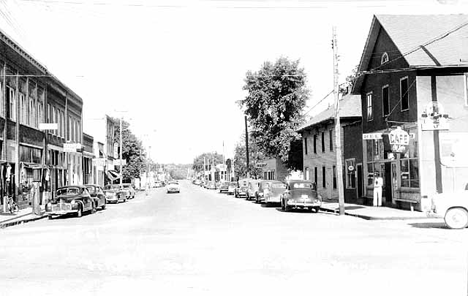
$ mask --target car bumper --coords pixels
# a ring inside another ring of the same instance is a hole
[[[167,189],[167,193],[177,193],[181,191],[178,189]]]
[[[280,203],[281,201],[279,196],[277,197],[265,197],[264,200],[266,203]]]
[[[46,214],[53,216],[54,215],[64,215],[72,213],[76,213],[78,212],[78,208],[74,208],[69,204],[63,204],[61,205],[52,205],[52,208],[50,209],[46,209]]]
[[[302,201],[297,201],[289,200],[288,202],[287,200],[287,205],[291,207],[299,207],[303,208],[316,207],[316,208],[321,207],[322,203],[323,202],[316,201],[318,202]]]

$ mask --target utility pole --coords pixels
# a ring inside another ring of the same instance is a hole
[[[248,137],[247,119],[247,116],[244,116],[245,122],[245,135],[246,141],[246,161],[247,169],[246,167],[247,178],[251,177],[250,176],[249,163],[249,154]]]
[[[338,78],[339,78],[338,61],[337,39],[336,36],[336,28],[337,27],[333,26],[332,49],[333,47],[333,61],[334,83],[335,107],[335,135],[336,157],[336,164],[337,182],[338,188],[339,210],[340,215],[345,215],[344,202],[343,175],[342,153],[341,144],[341,129],[339,109],[340,109],[340,100]]]
[[[120,188],[122,188],[122,155],[123,146],[122,143],[123,143],[122,138],[122,115],[120,118],[120,130],[119,128],[120,136],[120,167],[119,165],[120,171]]]

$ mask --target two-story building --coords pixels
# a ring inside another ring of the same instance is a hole
[[[21,209],[30,205],[32,195],[50,196],[57,187],[73,182],[78,183],[82,181],[81,158],[81,151],[74,150],[72,154],[64,151],[64,142],[82,144],[81,125],[83,100],[59,80],[20,46],[4,33],[0,31],[0,136],[1,146],[0,193],[2,197],[10,196],[17,202]],[[1,198],[1,202],[5,211],[5,200]]]
[[[334,105],[324,111],[316,115],[298,130],[302,135],[303,145],[304,179],[313,181],[317,185],[317,189],[320,195],[328,200],[338,200],[338,194],[337,185],[335,123],[336,109]],[[358,202],[361,188],[359,175],[362,167],[361,130],[361,114],[360,97],[355,95],[347,95],[340,98],[340,107],[339,112],[341,131],[342,162],[345,167],[344,171],[345,199],[348,202]]]
[[[361,74],[352,92],[361,96],[363,141],[363,164],[366,196],[372,197],[374,173],[380,173],[384,180],[383,195],[384,204],[391,206],[414,207],[421,211],[424,207],[428,196],[437,192],[448,192],[463,189],[468,181],[468,163],[464,149],[468,141],[468,15],[380,15],[374,16],[358,69]]]

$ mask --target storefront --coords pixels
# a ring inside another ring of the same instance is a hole
[[[365,194],[367,198],[373,198],[373,183],[376,172],[382,177],[384,182],[382,190],[383,202],[386,206],[393,206],[402,201],[406,201],[409,203],[420,203],[419,156],[418,137],[417,124],[400,126],[387,130],[378,131],[371,133],[363,134],[364,164],[364,174],[366,178]],[[402,136],[394,136],[399,133]]]

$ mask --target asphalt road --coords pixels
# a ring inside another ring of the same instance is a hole
[[[134,200],[116,205],[109,205],[108,209],[80,218],[73,217],[39,221],[0,230],[0,295],[255,295],[468,295],[468,230],[447,230],[441,221],[425,220],[403,221],[369,221],[347,216],[338,216],[330,213],[282,212],[279,208],[262,206],[255,203],[198,187],[187,182],[181,184],[181,194],[166,194],[164,188],[152,189],[150,194],[140,193]]]

